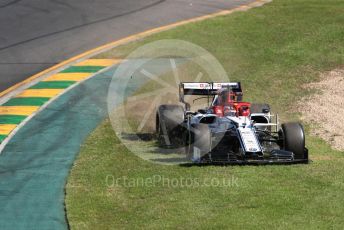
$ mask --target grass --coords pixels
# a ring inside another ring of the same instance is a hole
[[[71,177],[67,187],[67,212],[72,229],[112,229],[125,228],[129,229],[144,228],[150,229],[171,228],[239,228],[256,229],[258,225],[262,228],[300,228],[304,229],[325,228],[339,228],[343,224],[344,201],[342,191],[344,185],[342,179],[344,175],[343,168],[344,158],[342,153],[331,150],[329,146],[322,141],[312,138],[307,141],[314,163],[306,165],[257,167],[253,166],[220,167],[216,166],[200,167],[164,166],[144,161],[127,151],[125,147],[116,137],[107,120],[93,133],[83,147],[80,156],[73,169]],[[233,182],[232,186],[206,187],[168,186],[168,183],[158,182],[144,186],[139,183],[136,187],[130,187],[130,183],[124,183],[123,179],[116,185],[112,179],[125,178],[129,180],[146,180],[153,179],[158,175],[168,180],[185,178],[203,183],[214,178],[219,181],[228,180]]]
[[[83,146],[80,154],[72,170],[66,190],[67,194],[66,201],[68,219],[72,228],[79,229],[109,229],[126,228],[130,229],[191,228],[201,229],[234,228],[276,228],[289,229],[340,228],[344,223],[342,216],[344,209],[343,181],[344,173],[344,152],[335,151],[326,143],[318,138],[307,135],[307,143],[313,162],[308,165],[249,167],[218,167],[214,166],[200,167],[164,166],[145,161],[132,154],[116,136],[108,120],[102,123],[91,135]],[[139,46],[159,39],[172,38],[187,40],[203,47],[215,56],[222,63],[232,80],[240,80],[244,86],[246,100],[270,103],[275,111],[279,112],[285,120],[299,120],[294,105],[307,95],[313,92],[302,89],[303,84],[318,80],[319,73],[344,66],[344,0],[276,0],[264,7],[183,26],[175,29],[151,36],[143,40],[120,47],[98,57],[123,57]],[[231,181],[231,186],[170,186],[160,181],[146,185],[131,186],[127,183],[132,180],[145,181],[158,176],[170,181],[176,178],[179,182],[183,179],[198,181],[202,185],[212,179]],[[117,184],[111,182],[120,177]]]

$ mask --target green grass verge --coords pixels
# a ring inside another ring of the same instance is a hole
[[[344,222],[342,215],[344,208],[343,186],[342,179],[344,175],[344,157],[342,153],[331,150],[329,146],[322,141],[312,138],[308,138],[308,145],[314,162],[308,165],[280,166],[263,166],[197,167],[186,168],[179,166],[163,166],[144,161],[127,151],[125,147],[116,137],[108,121],[104,122],[90,137],[83,147],[78,160],[73,169],[67,187],[67,212],[71,227],[77,229],[112,229],[125,228],[129,229],[144,228],[150,229],[171,228],[224,228],[228,229],[243,228],[249,229],[264,228],[295,228],[306,229],[340,227]],[[219,181],[226,180],[234,181],[232,186],[224,187],[206,186],[198,187],[168,186],[167,182],[154,183],[144,186],[130,187],[129,183],[125,184],[123,178],[130,180],[144,180],[154,179],[157,175],[171,181],[175,179],[185,178],[203,183],[214,178]],[[112,186],[115,178],[122,178],[117,185]]]
[[[83,147],[69,178],[66,201],[68,218],[72,228],[80,229],[153,228],[245,228],[249,229],[264,228],[300,228],[304,229],[325,228],[339,228],[343,225],[344,197],[342,193],[344,172],[344,157],[342,152],[334,151],[324,141],[307,135],[307,142],[313,163],[306,165],[254,167],[199,167],[163,166],[144,161],[129,152],[112,131],[109,121],[105,121],[89,138]],[[99,56],[103,58],[124,57],[131,51],[143,44],[159,39],[172,38],[187,40],[204,47],[218,58],[229,74],[231,80],[240,80],[244,86],[246,101],[269,102],[275,111],[279,112],[285,120],[299,119],[293,106],[303,97],[311,93],[301,88],[304,83],[318,80],[319,73],[344,65],[344,1],[334,0],[313,1],[309,0],[276,0],[264,7],[188,25],[155,35],[138,42],[123,46]],[[149,186],[129,186],[120,179],[117,185],[111,186],[112,179],[123,178],[138,180],[153,178],[158,175],[168,180],[187,178],[203,183],[212,178],[219,180],[235,180],[231,186],[169,186],[160,182]]]

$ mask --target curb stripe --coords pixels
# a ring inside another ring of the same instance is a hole
[[[0,124],[18,124],[22,122],[27,116],[21,115],[0,115]]]
[[[83,61],[74,65],[75,66],[102,66],[104,67],[111,66],[119,62],[121,60],[119,59],[90,59]]]
[[[6,135],[0,135],[0,143],[8,136]]]
[[[34,112],[38,110],[40,108],[37,106],[1,106],[0,109],[0,115],[30,115]]]
[[[0,124],[0,135],[8,135],[11,131],[15,129],[17,125],[15,124]]]
[[[62,93],[67,89],[74,86],[79,82],[88,78],[100,71],[120,62],[118,59],[89,59],[67,69],[61,72],[46,78],[27,89],[1,106],[0,107],[0,142],[6,143],[6,140],[14,135],[10,133],[17,127],[21,126],[41,108],[47,105],[51,99]]]
[[[43,82],[54,81],[79,81],[83,80],[88,77],[91,76],[91,73],[58,73],[60,74],[52,75],[53,76],[46,78],[48,79],[43,80]]]
[[[50,98],[55,96],[62,92],[65,89],[27,89],[20,94],[16,96],[17,98],[20,97],[46,97]]]
[[[42,81],[31,87],[29,88],[32,89],[63,89],[67,88],[75,83],[77,81]]]
[[[94,73],[99,71],[105,67],[103,66],[72,66],[60,72],[61,73]]]
[[[85,80],[98,72],[120,62],[118,59],[89,59],[67,69],[61,72],[46,78],[27,89],[15,97],[10,99],[0,107],[0,144],[6,142],[6,139],[10,138],[15,134],[10,134],[17,126],[22,126],[24,122],[42,107],[48,104],[51,99],[62,93],[67,89],[74,86],[79,82]]]
[[[42,105],[50,99],[49,97],[23,97],[21,98],[13,98],[9,100],[9,101],[2,105],[5,106],[40,106]],[[1,118],[0,121],[1,123]]]

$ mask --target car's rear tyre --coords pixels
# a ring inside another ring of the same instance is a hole
[[[192,127],[192,128],[189,135],[189,143],[187,143],[185,147],[185,151],[189,160],[196,160],[197,157],[201,158],[203,156],[209,153],[211,150],[212,145],[211,140],[211,133],[208,125],[206,124],[197,124]],[[198,152],[200,156],[195,156],[195,147]]]
[[[186,157],[189,161],[190,160],[192,159],[193,147],[194,137],[193,133],[189,130],[188,129],[185,133],[185,144],[184,148]]]
[[[182,132],[183,128],[182,125],[184,121],[184,110],[182,106],[178,105],[160,105],[157,112],[156,119],[156,130],[158,137],[159,144],[162,146],[171,147],[177,147],[183,142],[182,137]]]
[[[294,158],[299,160],[304,159],[302,160],[306,160],[308,159],[308,155],[305,150],[305,137],[304,130],[301,124],[299,123],[286,123],[282,125],[283,145],[283,149],[294,153]]]

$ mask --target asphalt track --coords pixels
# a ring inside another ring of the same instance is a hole
[[[104,44],[139,32],[180,21],[236,7],[243,4],[253,2],[253,0],[134,0],[82,0],[1,0],[0,5],[0,92],[38,72],[64,60]]]

